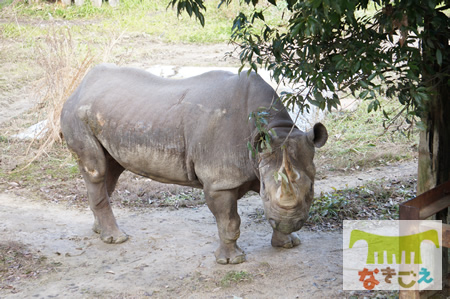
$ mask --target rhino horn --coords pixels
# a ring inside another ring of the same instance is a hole
[[[283,161],[279,173],[282,174],[281,185],[279,189],[279,204],[281,207],[288,208],[294,207],[297,203],[295,199],[296,197],[294,193],[294,189],[292,183],[299,179],[300,176],[298,172],[294,169],[292,164],[289,158],[287,149],[285,147],[283,150]]]
[[[284,167],[286,174],[289,180],[289,182],[294,182],[299,179],[300,175],[299,174],[294,168],[291,162],[289,157],[287,148],[285,147],[283,150],[283,162],[282,167]]]

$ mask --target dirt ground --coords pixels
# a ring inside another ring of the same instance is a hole
[[[342,291],[342,236],[340,232],[299,231],[302,245],[292,249],[278,249],[270,246],[271,228],[267,221],[256,221],[252,216],[261,206],[259,196],[252,196],[239,201],[239,210],[242,219],[240,245],[247,253],[247,261],[239,265],[217,265],[213,254],[218,244],[217,230],[214,218],[206,206],[174,210],[161,208],[140,210],[123,208],[114,210],[119,224],[131,237],[128,242],[118,245],[104,244],[91,229],[93,218],[88,208],[82,210],[15,195],[12,189],[0,192],[0,239],[4,241],[15,241],[24,244],[37,255],[46,257],[47,262],[55,267],[43,272],[37,278],[14,281],[9,288],[0,291],[0,298],[90,298],[94,297],[121,298],[312,298],[348,297],[351,293]],[[414,162],[395,166],[373,172],[369,179],[384,177],[393,178],[414,175]],[[366,182],[368,178],[353,176],[338,177],[332,186],[336,188],[343,188],[347,185],[355,185]],[[235,282],[227,280],[231,273],[245,273],[248,277]],[[325,190],[330,187],[325,180],[317,182],[319,189]]]
[[[239,265],[217,265],[213,254],[218,244],[217,230],[214,218],[206,206],[177,209],[158,208],[150,209],[114,208],[120,227],[131,236],[130,241],[117,245],[104,244],[92,230],[93,216],[87,207],[83,209],[27,197],[20,193],[16,194],[13,184],[0,185],[0,240],[4,242],[14,241],[25,245],[29,253],[39,259],[44,259],[48,266],[31,278],[25,278],[3,283],[8,286],[0,290],[0,298],[217,298],[315,298],[348,297],[356,293],[342,292],[342,237],[340,232],[330,232],[300,231],[301,245],[292,249],[277,249],[270,246],[271,230],[269,223],[251,217],[263,206],[258,196],[246,197],[239,202],[239,209],[242,220],[239,244],[247,252],[247,261]],[[140,54],[127,64],[146,68],[155,65],[200,66],[234,66],[237,61],[233,58],[224,59],[225,53],[234,47],[225,44],[215,45],[168,45],[158,42],[140,43]],[[378,178],[404,178],[416,175],[416,162],[410,162],[339,176],[328,176],[316,182],[316,193],[337,188],[353,187]],[[0,123],[24,112],[34,105],[29,87],[0,92]]]

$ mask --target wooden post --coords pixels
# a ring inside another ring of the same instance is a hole
[[[401,204],[399,210],[399,216],[400,220],[424,220],[431,216],[436,215],[436,220],[442,220],[442,277],[443,289],[448,286],[449,268],[448,248],[450,247],[450,225],[448,224],[448,208],[450,205],[450,180],[443,184],[421,194],[415,198]],[[409,291],[401,290],[399,296],[400,299],[419,299],[421,296],[421,292],[417,291]],[[425,291],[423,296],[426,296]]]

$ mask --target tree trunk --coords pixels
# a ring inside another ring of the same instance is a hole
[[[433,16],[429,15],[424,18],[424,30],[423,41],[426,41],[431,36],[435,38],[439,44],[444,45],[443,54],[442,65],[438,65],[436,57],[436,49],[433,47],[429,47],[428,42],[422,42],[423,65],[422,70],[424,84],[432,89],[432,93],[429,100],[426,104],[426,110],[421,120],[426,124],[426,130],[420,133],[417,194],[420,194],[450,180],[450,88],[447,76],[441,71],[447,69],[449,60],[445,53],[447,53],[448,41],[448,28],[433,28],[432,20]],[[442,274],[443,288],[445,286],[449,268],[449,263],[448,248],[443,248],[442,254],[443,262]],[[443,223],[448,223],[448,208],[443,210],[436,215],[436,220],[442,220]],[[433,72],[429,72],[427,66],[432,66]]]
[[[450,90],[444,81],[433,97],[428,106],[429,110],[426,117],[422,119],[426,125],[426,131],[420,132],[419,155],[418,178],[417,194],[420,194],[437,186],[449,180],[450,178]]]
[[[426,126],[426,131],[420,132],[419,157],[418,182],[417,193],[420,194],[441,184],[444,183],[450,179],[450,85],[446,71],[449,67],[448,46],[449,29],[446,23],[442,22],[433,24],[433,19],[438,14],[442,15],[442,13],[432,9],[425,13],[424,20],[424,30],[422,38],[422,76],[423,84],[431,89],[432,93],[429,100],[425,105],[425,110],[422,119]],[[440,49],[442,58],[440,66],[437,61],[437,49]]]
[[[420,194],[437,186],[449,180],[450,178],[450,98],[449,100],[450,91],[445,81],[437,94],[434,97],[427,118],[422,119],[427,126],[425,131],[420,132],[418,175],[417,194]],[[446,279],[450,269],[449,260],[449,250],[446,248],[442,248],[442,274],[443,288],[445,287]],[[442,220],[442,223],[449,223],[448,208],[443,210],[436,215],[436,220]]]

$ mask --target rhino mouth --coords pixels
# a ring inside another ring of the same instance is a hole
[[[303,226],[305,222],[305,220],[293,221],[284,221],[276,220],[270,217],[269,222],[270,224],[273,229],[285,234],[289,234],[296,231],[300,230]]]

